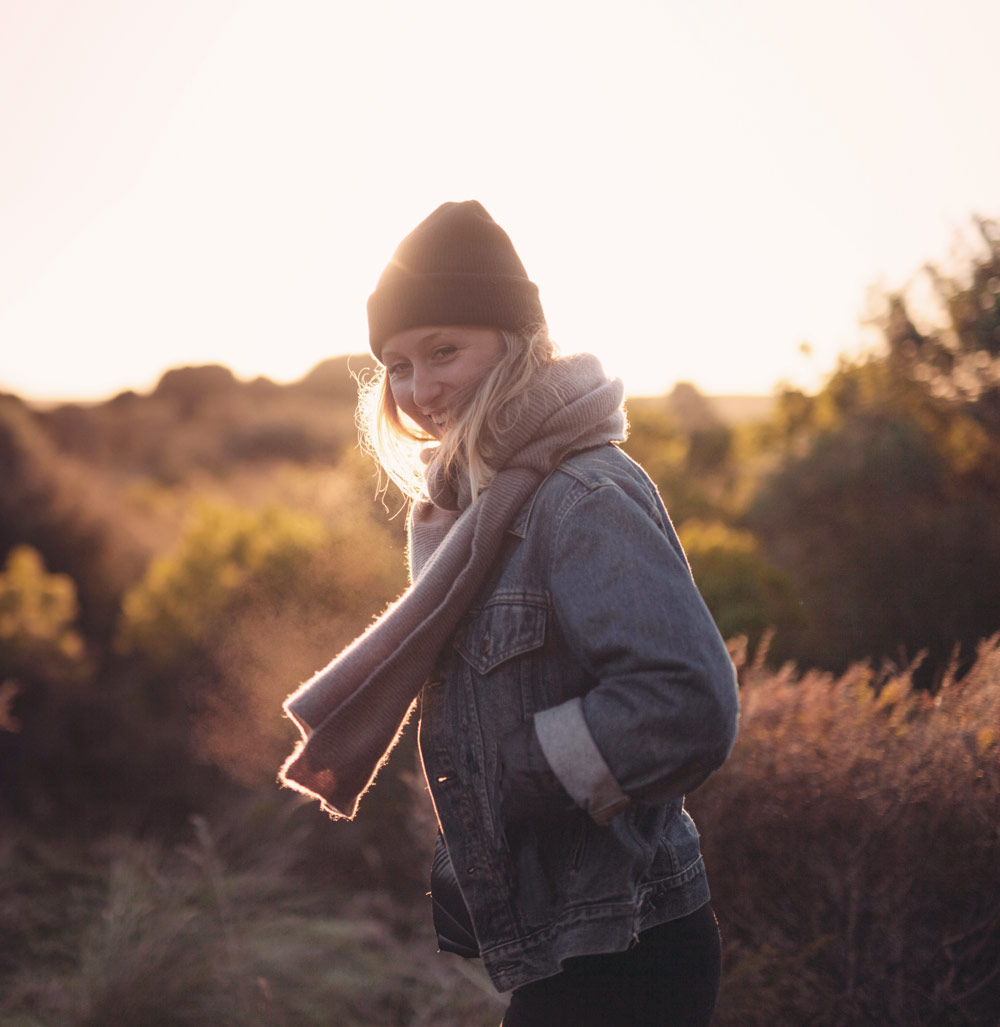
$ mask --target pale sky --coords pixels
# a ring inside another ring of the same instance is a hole
[[[634,395],[661,393],[684,379],[711,393],[768,393],[781,379],[811,387],[863,338],[857,325],[872,283],[900,287],[928,260],[946,262],[956,233],[974,212],[1000,217],[1000,144],[998,136],[1000,5],[993,0],[697,0],[511,0],[489,5],[459,0],[0,0],[0,389],[36,399],[102,399],[128,388],[147,391],[167,367],[219,361],[241,376],[295,380],[326,356],[366,349],[365,300],[399,240],[441,201],[477,198],[508,231],[540,292],[553,333],[565,350],[591,349]]]

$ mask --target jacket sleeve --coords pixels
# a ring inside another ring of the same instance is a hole
[[[568,794],[599,823],[607,823],[630,802],[658,803],[676,798],[696,787],[726,760],[735,740],[739,706],[734,668],[723,641],[695,585],[683,552],[667,517],[614,484],[603,484],[585,493],[571,505],[557,525],[550,581],[556,618],[570,650],[579,661],[586,684],[582,695],[535,715],[534,726],[543,753]]]

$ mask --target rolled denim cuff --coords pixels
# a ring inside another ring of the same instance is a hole
[[[576,698],[535,714],[534,726],[542,751],[553,771],[572,799],[600,825],[606,825],[630,803],[597,747],[584,716],[581,698]]]

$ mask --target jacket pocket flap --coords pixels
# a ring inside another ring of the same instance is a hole
[[[544,599],[508,598],[494,597],[456,636],[454,646],[463,658],[480,674],[487,674],[509,659],[541,647],[545,641],[546,605]]]

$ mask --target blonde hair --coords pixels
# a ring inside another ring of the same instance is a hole
[[[505,425],[500,423],[499,412],[523,394],[526,385],[538,369],[556,358],[557,352],[545,324],[519,332],[497,330],[504,347],[501,356],[468,397],[458,397],[457,409],[441,442],[438,457],[443,471],[450,479],[462,474],[468,475],[472,497],[477,496],[489,483],[495,472],[489,439],[499,437]],[[359,380],[359,397],[356,418],[362,448],[375,459],[380,469],[379,494],[384,493],[388,483],[381,474],[396,484],[405,496],[415,499],[424,494],[424,463],[420,455],[426,444],[436,440],[399,410],[393,398],[385,367],[380,365],[366,381]],[[509,423],[511,412],[508,408],[503,419]]]

